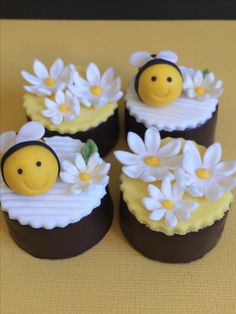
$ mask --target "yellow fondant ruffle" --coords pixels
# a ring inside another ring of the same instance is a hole
[[[24,97],[23,106],[26,110],[26,114],[29,118],[33,120],[38,121],[43,124],[45,128],[51,131],[56,131],[62,134],[67,133],[72,134],[80,131],[84,132],[91,128],[97,127],[100,124],[106,121],[109,117],[113,115],[116,108],[117,110],[118,104],[116,103],[109,103],[100,108],[96,109],[92,107],[88,108],[81,105],[80,110],[80,114],[75,120],[63,122],[59,125],[53,125],[48,118],[44,117],[40,112],[45,109],[44,102],[45,96],[40,96],[29,94],[25,94]]]

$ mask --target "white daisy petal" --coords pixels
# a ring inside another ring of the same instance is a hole
[[[189,89],[185,91],[187,92],[186,93],[189,98],[194,98],[196,95],[195,91],[193,90],[195,89]]]
[[[63,162],[62,160],[61,166],[62,164],[62,169],[65,171],[69,172],[70,174],[74,176],[78,176],[78,171],[74,164],[72,162],[65,160]]]
[[[214,201],[218,199],[222,196],[224,192],[222,190],[216,183],[212,182],[210,183],[212,184],[207,184],[209,185],[205,186],[205,198],[209,201]]]
[[[42,83],[42,79],[39,78],[34,76],[29,73],[25,71],[21,71],[21,74],[25,80],[34,85],[38,85]]]
[[[108,99],[105,95],[104,97],[100,97],[100,98],[96,104],[95,105],[96,108],[99,108],[103,106],[108,103]]]
[[[45,106],[49,109],[56,110],[57,110],[58,106],[57,103],[56,103],[50,99],[48,98],[47,97],[44,101]]]
[[[60,173],[60,177],[63,182],[72,184],[77,182],[78,181],[76,176],[75,176],[68,172],[63,171],[61,172]]]
[[[198,87],[202,86],[203,82],[203,76],[202,71],[198,70],[197,70],[193,78],[193,81],[196,87]]]
[[[38,86],[24,86],[24,88],[27,92],[39,95],[45,95],[49,96],[53,93],[52,92],[48,90],[44,90],[44,92],[40,91],[39,90]]]
[[[181,199],[184,193],[184,189],[185,191],[184,187],[179,184],[178,181],[173,185],[172,192],[172,194],[173,200],[177,200]]]
[[[85,161],[83,157],[80,153],[77,153],[75,159],[75,164],[78,169],[83,172],[86,171],[87,168],[86,165]]]
[[[145,146],[141,137],[137,135],[138,134],[132,132],[128,132],[127,141],[130,149],[135,153],[140,155],[145,154],[146,151]]]
[[[210,85],[215,81],[215,77],[214,73],[211,72],[207,74],[204,79],[204,83],[203,84],[204,88],[209,88]]]
[[[183,167],[186,171],[190,173],[194,173],[196,169],[201,168],[202,166],[201,157],[199,152],[197,148],[191,141],[187,141],[184,147],[183,153],[184,151],[183,163]]]
[[[144,181],[145,182],[152,182],[157,181],[157,178],[154,176],[147,174],[144,173],[140,175],[140,179]]]
[[[139,161],[140,163],[141,157],[139,155],[135,155],[135,154],[123,151],[115,151],[114,154],[116,158],[120,162],[125,165],[129,165],[138,163]]]
[[[159,203],[158,201],[154,199],[149,197],[146,197],[142,199],[142,202],[144,206],[147,210],[152,211],[157,209],[161,207],[160,201]]]
[[[63,115],[59,113],[56,114],[51,117],[51,119],[52,123],[56,125],[60,125],[58,124],[62,123],[63,119]]]
[[[111,102],[115,102],[114,103],[119,101],[123,96],[123,92],[119,91],[112,97],[111,98]]]
[[[173,140],[170,142],[162,146],[159,151],[158,154],[161,158],[166,157],[164,158],[176,156],[180,152],[182,145],[182,141],[179,139],[175,140]]]
[[[44,116],[48,118],[52,117],[57,114],[57,113],[58,112],[53,109],[48,109],[41,111],[41,112]]]
[[[134,165],[129,165],[122,168],[122,170],[125,174],[131,178],[137,178],[144,172],[144,168],[142,164],[138,164]]]
[[[164,159],[161,160],[161,165],[166,167],[171,170],[175,170],[174,169],[181,166],[183,162],[183,156],[175,156],[177,157],[173,157]]]
[[[189,220],[191,216],[191,212],[188,212],[190,211],[183,209],[181,209],[176,212],[175,213],[179,219],[180,220]]]
[[[194,197],[202,197],[204,195],[204,191],[202,189],[201,185],[197,184],[198,183],[194,183],[190,185],[186,188],[187,193],[190,195]]]
[[[152,212],[149,216],[150,219],[156,221],[158,221],[162,219],[166,212],[162,207],[161,209],[159,209],[152,211]]]
[[[103,74],[101,80],[101,85],[104,86],[108,85],[114,80],[115,76],[115,72],[113,68],[111,67],[107,69]]]
[[[229,191],[232,190],[235,186],[236,188],[236,177],[228,177],[224,178],[217,180],[217,184],[221,187],[221,190],[222,188],[225,193],[225,191]]]
[[[195,211],[199,206],[199,204],[197,202],[188,200],[178,200],[180,201],[176,202],[176,208],[179,209],[180,209],[191,212]]]
[[[92,171],[98,164],[102,162],[101,157],[100,159],[99,154],[100,153],[96,152],[92,154],[89,159],[87,163],[87,167],[88,171]]]
[[[210,169],[214,167],[220,160],[222,155],[222,151],[220,143],[215,143],[208,147],[204,154],[203,159],[203,164],[204,168]]]
[[[150,196],[154,199],[158,201],[160,201],[164,200],[165,197],[164,196],[160,189],[155,186],[151,184],[149,184],[148,187],[148,192]]]
[[[189,74],[185,74],[187,75],[184,75],[183,87],[184,91],[186,89],[192,89],[194,88],[194,84],[190,75]]]
[[[174,213],[172,212],[174,211],[167,211],[167,213],[165,215],[165,222],[167,226],[171,227],[175,227],[177,225],[178,221]]]
[[[236,172],[236,160],[230,160],[232,161],[228,161],[222,162],[216,165],[213,170],[215,176],[216,175],[230,176]]]
[[[38,77],[42,79],[47,79],[45,78],[49,77],[49,75],[48,71],[46,67],[41,61],[37,60],[35,60],[33,64],[33,69],[35,73]]]
[[[156,154],[158,151],[158,155],[159,154],[158,150],[160,146],[160,135],[159,131],[155,128],[151,127],[152,128],[148,128],[145,133],[145,137],[144,142],[145,142],[146,150],[152,154]]]
[[[63,70],[64,66],[64,62],[60,59],[57,59],[51,67],[50,69],[50,73],[51,77],[54,77],[52,78],[57,79]]]
[[[65,95],[62,91],[58,91],[55,95],[55,100],[57,104],[64,104],[65,102]]]
[[[97,84],[100,80],[100,73],[99,69],[95,63],[90,63],[87,69],[86,74],[87,79],[91,85],[93,85]]]
[[[162,181],[161,188],[161,189],[164,195],[167,199],[172,199],[172,190],[171,181],[171,177],[167,177]]]

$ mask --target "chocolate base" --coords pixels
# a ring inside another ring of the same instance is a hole
[[[120,226],[125,236],[131,245],[138,251],[148,258],[168,263],[187,263],[198,259],[202,257],[207,253],[214,248],[219,240],[223,230],[228,212],[224,216],[223,218],[217,221],[211,226],[201,229],[196,232],[190,232],[185,235],[180,235],[176,234],[172,236],[168,236],[161,232],[153,231],[143,224],[141,224],[129,210],[121,194],[120,207]]]
[[[45,133],[44,137],[63,136],[68,136],[72,138],[82,140],[80,141],[85,142],[89,139],[92,139],[97,144],[100,155],[102,157],[106,156],[110,151],[114,147],[118,140],[120,131],[119,128],[119,124],[118,107],[112,116],[107,119],[107,121],[103,122],[96,127],[91,128],[84,132],[77,132],[72,134],[68,133],[64,133],[62,134],[56,131],[51,131],[45,128]],[[27,116],[28,121],[32,120]]]
[[[113,204],[109,193],[101,200],[101,205],[93,210],[91,214],[83,218],[78,222],[69,225],[64,228],[56,227],[54,229],[48,230],[43,228],[35,229],[28,225],[22,225],[16,220],[9,219],[8,213],[4,212],[4,217],[8,227],[9,232],[17,245],[26,252],[35,257],[45,259],[61,259],[76,256],[90,249],[102,239],[107,232],[112,222],[113,214]]]
[[[176,138],[183,138],[187,140],[192,140],[196,142],[201,145],[203,145],[207,147],[214,143],[214,139],[217,119],[218,105],[217,106],[217,110],[211,115],[213,116],[204,123],[200,125],[195,128],[191,129],[188,128],[182,131],[174,131],[170,132],[162,130],[160,133],[161,138],[169,137]],[[146,130],[146,126],[142,122],[137,122],[135,118],[130,114],[128,109],[126,107],[125,112],[125,125],[126,139],[127,137],[127,132],[131,131],[136,133],[143,137]]]

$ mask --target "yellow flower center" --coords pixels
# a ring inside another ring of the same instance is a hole
[[[144,158],[144,161],[148,166],[155,167],[160,165],[160,159],[158,157],[154,156],[148,156]]]
[[[167,199],[163,201],[162,200],[162,204],[161,202],[163,208],[166,208],[164,209],[169,210],[173,209],[174,205],[174,204],[171,200]]]
[[[90,181],[91,179],[91,175],[87,172],[81,172],[79,176],[82,181]]]
[[[61,104],[59,107],[59,111],[65,113],[69,112],[70,110],[70,106],[67,104]]]
[[[54,78],[50,77],[44,80],[44,84],[49,87],[50,87],[54,86],[56,82]]]
[[[205,91],[204,87],[200,86],[195,88],[195,92],[200,95],[204,94],[205,92]]]
[[[95,85],[91,87],[90,90],[92,94],[96,96],[100,96],[102,94],[103,90],[100,86],[96,85]]]
[[[202,168],[201,169],[197,169],[195,173],[197,177],[203,180],[206,180],[210,178],[211,174],[211,173],[208,169]]]

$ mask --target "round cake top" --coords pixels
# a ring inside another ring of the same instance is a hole
[[[49,131],[56,131],[62,134],[68,133],[71,134],[81,131],[86,131],[90,128],[96,127],[101,123],[106,121],[114,112],[117,107],[117,103],[123,94],[121,91],[121,78],[117,77],[113,68],[108,68],[102,75],[96,63],[90,63],[85,70],[79,70],[73,65],[64,66],[64,62],[60,59],[57,59],[48,71],[44,64],[37,60],[34,62],[33,67],[35,74],[34,76],[23,70],[22,75],[32,86],[23,86],[28,93],[24,97],[24,101],[23,105],[29,118],[41,122]]]
[[[160,231],[168,235],[179,234],[185,234],[192,231],[197,231],[202,228],[212,225],[215,221],[222,218],[225,213],[229,208],[233,198],[231,191],[236,185],[236,179],[233,175],[236,171],[236,161],[230,161],[220,162],[222,153],[220,143],[215,143],[208,148],[198,145],[191,141],[186,141],[182,139],[174,139],[168,138],[161,140],[158,129],[150,128],[146,130],[144,141],[136,134],[131,132],[128,133],[128,144],[132,152],[118,151],[115,152],[116,158],[124,165],[122,169],[123,173],[121,177],[121,190],[125,201],[129,209],[140,223],[146,224],[151,230]]]
[[[216,79],[214,73],[207,70],[195,70],[181,66],[176,66],[177,56],[175,53],[168,51],[162,51],[155,55],[151,55],[147,52],[137,52],[132,55],[130,59],[131,64],[138,67],[138,73],[128,86],[126,97],[126,105],[130,113],[137,121],[142,123],[147,127],[155,126],[160,130],[171,131],[177,130],[180,131],[189,128],[194,128],[206,122],[212,115],[216,109],[218,102],[218,97],[223,93],[222,85],[222,81]],[[172,74],[166,70],[167,65],[176,70]],[[181,77],[176,77],[177,73]]]
[[[67,137],[56,136],[49,138],[43,138],[43,142],[39,143],[48,147],[49,151],[53,152],[60,166],[60,173],[56,172],[56,178],[50,188],[43,192],[40,187],[40,193],[30,194],[22,193],[22,190],[17,190],[10,184],[6,180],[6,174],[4,171],[2,174],[7,184],[1,181],[1,195],[0,199],[3,211],[6,211],[11,219],[16,219],[21,225],[29,225],[34,228],[40,228],[51,229],[57,227],[66,227],[68,224],[78,222],[84,217],[88,215],[97,207],[101,204],[101,200],[106,194],[106,187],[109,181],[108,173],[111,165],[102,160],[99,155],[96,144],[90,139],[86,143]],[[19,172],[13,166],[10,172],[14,172],[19,180],[30,182],[30,186],[34,188],[41,184],[45,174],[42,170],[53,170],[51,163],[47,168],[47,160],[42,160],[40,166],[37,162],[40,154],[32,152],[31,146],[25,146],[26,148],[30,147],[30,151],[25,151],[23,155],[13,161],[19,164],[19,168],[23,172]],[[1,150],[6,151],[3,156],[16,145],[12,142],[11,148],[6,147],[6,132],[1,135],[2,142]],[[32,173],[32,169],[27,173],[29,167],[32,161],[36,168],[42,168],[40,174],[36,170]],[[34,174],[29,178],[29,173]],[[32,157],[28,160],[28,154]],[[47,171],[47,178],[50,178]],[[30,124],[39,122],[29,122]]]

